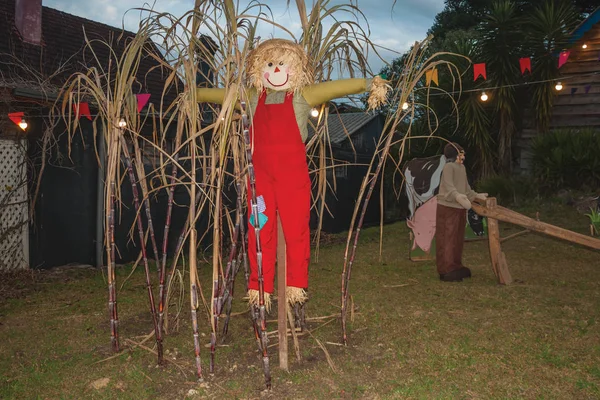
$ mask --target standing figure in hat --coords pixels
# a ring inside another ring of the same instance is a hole
[[[285,39],[271,39],[263,42],[250,52],[246,60],[246,76],[250,87],[247,92],[249,106],[248,111],[252,124],[250,132],[259,211],[260,240],[262,252],[262,268],[264,280],[265,302],[268,308],[270,296],[273,292],[277,244],[277,211],[280,217],[286,244],[287,289],[286,296],[290,304],[302,304],[307,300],[308,272],[310,257],[310,233],[309,228],[311,197],[311,185],[307,163],[305,144],[308,134],[307,124],[311,109],[335,98],[370,91],[369,108],[375,108],[385,101],[388,88],[386,81],[377,76],[372,79],[348,79],[324,82],[315,84],[309,58],[301,45]],[[251,270],[248,293],[251,305],[258,306],[258,292],[259,288],[255,230],[251,220],[248,231],[248,248]],[[197,88],[197,101],[223,104],[227,89],[210,88]],[[252,212],[249,206],[249,219]]]
[[[471,189],[467,179],[466,170],[464,165],[465,153],[462,147],[456,143],[448,143],[443,150],[447,161],[442,172],[437,201],[436,220],[436,260],[437,270],[442,281],[455,282],[471,277],[471,270],[462,264],[462,256],[466,223],[466,213],[471,207],[471,202],[475,199],[485,200],[488,193],[477,193]]]

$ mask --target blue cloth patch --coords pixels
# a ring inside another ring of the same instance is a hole
[[[258,222],[259,229],[263,229],[262,228],[266,223],[268,220],[267,216],[265,214],[261,213],[259,213],[258,216]],[[254,225],[254,215],[251,215],[250,219],[250,223],[253,227]]]

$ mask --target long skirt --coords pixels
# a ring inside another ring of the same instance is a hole
[[[462,267],[462,258],[466,221],[466,210],[461,208],[454,208],[442,205],[438,203],[436,213],[436,263],[438,272],[440,276],[459,269]]]

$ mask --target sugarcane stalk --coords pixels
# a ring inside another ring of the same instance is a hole
[[[218,320],[221,306],[218,301],[223,299],[219,295],[220,278],[219,269],[221,259],[220,258],[220,246],[221,232],[220,227],[221,207],[222,195],[221,191],[222,187],[222,174],[217,179],[216,197],[213,230],[213,279],[212,302],[213,302],[211,324],[211,337],[210,346],[211,350],[210,365],[210,372],[214,373],[216,343],[216,332],[218,324]],[[216,156],[213,156],[214,163]]]
[[[195,226],[196,216],[196,202],[192,199],[196,199],[197,192],[196,183],[196,139],[191,137],[189,143],[189,150],[191,158],[190,204],[188,219],[188,224],[190,229],[189,244],[190,278],[190,298],[191,306],[192,326],[194,343],[197,378],[202,379],[202,374],[200,354],[200,346],[198,330],[198,326],[197,309],[199,308],[197,280],[197,234]],[[185,116],[181,115],[182,119]]]
[[[108,279],[109,301],[108,305],[109,311],[111,334],[111,346],[114,352],[119,352],[118,321],[116,286],[115,271],[115,243],[114,239],[115,223],[115,181],[114,177],[111,177],[109,186],[110,190],[109,197],[109,203],[110,210],[108,220],[108,235],[109,241],[108,252],[108,264],[107,273]]]
[[[168,242],[168,237],[170,229],[175,186],[175,182],[177,175],[177,170],[178,154],[175,154],[172,168],[170,185],[168,199],[167,212],[163,236],[162,252],[161,271],[159,275],[159,296],[158,319],[158,325],[159,331],[158,333],[162,341],[164,322],[164,318],[166,295],[165,284]]]
[[[240,266],[243,262],[243,260],[246,255],[241,252],[239,252],[236,260],[234,260],[233,265],[234,272],[232,277],[230,278],[231,282],[228,295],[224,302],[225,306],[225,319],[222,332],[223,339],[228,332],[228,328],[230,320],[232,307],[232,302],[234,294],[234,287],[235,277],[239,271]]]
[[[108,303],[109,312],[111,335],[111,346],[114,352],[120,352],[118,329],[118,315],[115,267],[116,269],[116,249],[114,237],[115,229],[115,215],[116,185],[115,181],[117,173],[119,146],[119,130],[115,129],[112,132],[111,142],[108,154],[106,176],[109,182],[106,195],[109,209],[107,221],[107,261],[108,265],[107,270],[109,297],[109,305]]]
[[[219,286],[219,300],[217,309],[217,313],[220,314],[223,306],[229,297],[232,291],[232,286],[235,267],[239,249],[237,245],[237,242],[239,238],[240,228],[243,212],[239,207],[239,204],[237,204],[234,230],[232,236],[231,245],[225,271],[224,275],[223,284]],[[238,199],[239,197],[239,190],[238,192]]]
[[[354,262],[358,241],[370,199],[376,185],[377,180],[387,157],[393,136],[390,132],[381,151],[379,162],[374,172],[366,176],[363,187],[368,184],[368,190],[365,198],[362,204],[362,208],[355,233],[350,258],[345,258],[344,267],[342,274],[342,285],[341,289],[342,295],[342,301],[341,314],[343,337],[343,343],[347,345],[347,327],[346,318],[349,293],[348,289],[350,280],[352,267]],[[372,162],[368,169],[371,170],[373,164]],[[392,128],[391,132],[395,131]]]
[[[264,286],[264,280],[262,268],[262,251],[260,241],[260,232],[258,214],[259,214],[256,193],[256,185],[254,169],[252,158],[252,150],[249,132],[249,119],[245,109],[246,104],[242,101],[242,106],[243,136],[245,141],[246,155],[246,159],[248,164],[249,186],[250,201],[254,224],[253,228],[255,233],[256,241],[257,270],[259,291],[259,303],[258,307],[254,307],[253,319],[255,330],[259,345],[262,354],[263,370],[267,389],[271,389],[271,378],[268,351],[268,340],[266,322],[266,312]]]
[[[163,364],[163,355],[162,336],[159,327],[151,280],[146,248],[146,244],[144,238],[144,232],[140,210],[140,206],[139,195],[134,172],[131,160],[125,139],[121,135],[121,145],[123,154],[123,158],[131,185],[136,215],[136,221],[139,238],[142,257],[146,279],[146,284],[150,306],[150,310],[152,317],[154,326],[157,349],[158,363],[159,365]]]
[[[238,215],[236,227],[238,232],[234,234],[234,238],[233,245],[236,245],[238,237],[241,237],[241,248],[237,255],[236,259],[232,261],[232,265],[233,273],[228,276],[228,295],[226,299],[226,316],[223,329],[223,336],[227,335],[230,318],[232,306],[232,300],[234,295],[235,279],[242,263],[244,265],[245,273],[246,291],[248,290],[249,278],[249,270],[246,250],[245,221],[243,209],[242,194],[241,184],[239,180],[236,184],[237,198],[237,215]]]
[[[197,310],[199,307],[197,279],[196,248],[196,231],[194,227],[192,227],[190,233],[190,248],[189,252],[190,262],[190,292],[191,312],[194,347],[195,352],[196,372],[198,378],[202,379],[202,372],[200,354],[200,344],[198,328],[198,323]]]
[[[144,208],[146,215],[148,226],[149,239],[153,250],[159,281],[161,270],[160,256],[158,249],[152,218],[149,198],[145,179],[145,172],[140,149],[136,140],[133,141],[136,160],[135,160],[137,172],[140,179],[139,183],[144,195],[143,200]]]

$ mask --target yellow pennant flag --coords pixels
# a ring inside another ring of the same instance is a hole
[[[427,71],[426,72],[426,80],[427,86],[431,86],[430,85],[432,81],[438,86],[439,86],[438,79],[438,72],[437,68],[433,68]]]

